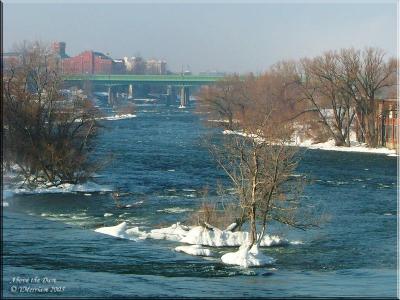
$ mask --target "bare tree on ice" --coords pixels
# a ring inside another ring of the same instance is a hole
[[[245,95],[247,104],[240,123],[241,130],[239,134],[227,135],[221,141],[212,143],[210,148],[219,165],[229,177],[235,191],[235,196],[245,213],[250,229],[250,240],[248,246],[248,250],[255,244],[259,245],[267,229],[269,222],[275,221],[301,229],[316,225],[311,219],[305,220],[305,216],[298,214],[299,205],[300,179],[294,180],[292,176],[297,166],[298,159],[296,155],[297,148],[289,145],[293,131],[292,124],[284,121],[282,107],[282,95],[286,95],[282,89],[288,88],[274,77],[266,75],[247,84],[241,84],[241,95]]]

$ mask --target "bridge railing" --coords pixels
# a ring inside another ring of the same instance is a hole
[[[88,74],[73,74],[69,75],[63,75],[63,79],[70,82],[79,81],[107,82],[121,82],[132,83],[136,82],[147,83],[174,83],[178,84],[193,83],[202,84],[207,83],[211,83],[215,82],[224,78],[223,76],[216,76],[194,75],[132,75],[126,74],[122,75],[116,74],[94,74],[96,75]]]

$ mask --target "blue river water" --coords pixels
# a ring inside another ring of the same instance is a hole
[[[397,297],[397,202],[396,198],[397,184],[396,158],[384,155],[311,150],[303,151],[297,173],[310,179],[302,197],[306,205],[316,208],[327,216],[321,227],[304,232],[280,226],[272,227],[270,233],[301,242],[295,245],[262,248],[263,252],[276,259],[275,265],[249,269],[223,265],[218,257],[234,248],[216,248],[218,255],[206,259],[172,251],[179,243],[163,240],[126,240],[96,233],[94,229],[105,226],[114,226],[126,220],[128,227],[138,226],[146,230],[168,226],[178,221],[183,221],[202,201],[201,191],[207,186],[213,192],[218,181],[227,182],[226,177],[216,166],[202,142],[204,135],[211,130],[204,125],[199,115],[192,110],[153,105],[138,107],[137,118],[104,122],[105,128],[100,136],[96,157],[103,159],[112,156],[112,161],[94,178],[98,183],[132,193],[121,201],[126,204],[144,201],[141,205],[128,209],[117,208],[108,192],[16,195],[7,199],[9,206],[3,208],[3,295],[9,297],[80,297],[109,297],[113,296],[162,297],[302,297],[350,296]],[[16,282],[16,277],[30,280],[47,278],[51,282]],[[28,290],[29,287],[55,287],[52,291]]]

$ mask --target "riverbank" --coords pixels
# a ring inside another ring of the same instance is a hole
[[[351,147],[343,146],[335,146],[335,143],[333,139],[328,140],[327,142],[321,143],[316,143],[310,139],[306,139],[302,140],[297,136],[295,135],[294,141],[291,145],[295,146],[304,147],[310,149],[314,149],[330,151],[353,152],[365,153],[376,154],[384,154],[390,156],[398,156],[395,149],[390,149],[383,147],[375,148],[371,148],[367,147],[365,143],[360,143],[354,140],[351,141]],[[258,138],[253,135],[249,135],[240,131],[223,130],[223,134],[234,134],[244,136],[249,136],[254,138]]]

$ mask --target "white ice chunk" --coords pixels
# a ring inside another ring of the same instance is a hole
[[[107,227],[102,227],[95,230],[95,232],[117,237],[122,238],[126,238],[126,230],[127,224],[126,222],[122,222],[122,223],[115,226]]]
[[[185,237],[188,232],[188,228],[187,227],[182,225],[178,222],[178,223],[171,225],[170,227],[158,229],[154,229],[150,231],[147,235],[147,237],[155,239],[164,239],[174,241],[179,241],[184,237]]]
[[[191,255],[198,256],[212,256],[212,254],[210,250],[202,247],[201,245],[192,245],[190,246],[179,246],[175,248],[175,251],[179,252],[183,252]]]
[[[226,231],[222,231],[218,229],[210,230],[201,226],[198,226],[191,229],[187,234],[180,242],[190,244],[195,244],[207,246],[214,246],[218,247],[225,246],[239,246],[248,240],[249,233],[240,231],[236,232]],[[268,246],[283,245],[288,243],[288,241],[277,236],[273,236],[265,235],[261,241],[260,246]]]
[[[126,232],[127,235],[141,235],[146,234],[138,229],[140,228],[138,227],[132,227],[134,228],[127,229]]]
[[[155,229],[148,231],[140,230],[137,226],[126,230],[126,237],[131,239],[135,236],[141,239],[145,239],[149,238],[154,239],[162,239],[184,243],[194,245],[200,245],[212,247],[239,246],[248,241],[249,233],[240,231],[234,232],[223,230],[216,228],[212,230],[199,226],[189,226],[181,225],[179,222],[177,223],[165,228]],[[264,247],[289,244],[289,241],[274,235],[265,235],[261,241],[260,246]],[[109,232],[109,227],[105,227],[107,232]],[[95,231],[104,230],[101,228]],[[115,229],[111,229],[112,233]],[[121,237],[124,234],[120,234]],[[110,234],[116,236],[118,235]]]
[[[271,264],[275,262],[274,258],[267,256],[260,252],[257,245],[253,245],[251,249],[247,251],[247,243],[244,243],[237,252],[232,252],[224,254],[221,258],[222,262],[226,264],[233,265],[237,265],[246,268],[256,266],[261,266]]]
[[[237,223],[233,223],[229,225],[225,230],[226,231],[233,231],[231,230],[237,226]]]
[[[110,120],[118,120],[134,118],[137,116],[134,114],[116,114],[116,115],[104,117],[103,118],[99,118],[99,119]]]

